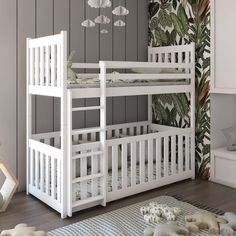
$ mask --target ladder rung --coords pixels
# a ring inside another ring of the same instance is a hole
[[[72,183],[75,183],[82,182],[94,179],[103,177],[103,174],[99,173],[100,174],[95,174],[82,177],[76,178],[72,180]]]
[[[82,134],[93,133],[104,131],[104,129],[98,128],[85,128],[87,129],[72,130],[72,135],[78,134]]]
[[[73,161],[74,159],[78,159],[90,156],[101,155],[104,153],[102,151],[98,151],[96,152],[88,152],[80,154],[79,154],[72,156]]]
[[[99,110],[103,108],[102,106],[89,106],[87,107],[78,107],[72,108],[72,110],[73,112],[78,111],[84,111],[95,110]]]
[[[101,195],[95,197],[91,197],[83,200],[79,200],[73,203],[72,206],[73,208],[81,206],[85,204],[86,204],[97,201],[103,200],[105,198]]]

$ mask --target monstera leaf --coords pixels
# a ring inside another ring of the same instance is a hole
[[[159,12],[159,19],[160,23],[163,28],[166,28],[167,26],[170,27],[172,26],[172,20],[170,16],[167,12],[166,10],[161,9]]]
[[[151,2],[149,5],[149,13],[150,19],[156,15],[160,7],[159,3],[157,2]]]
[[[184,37],[185,35],[185,29],[181,21],[176,14],[172,12],[173,13],[170,13],[171,18],[175,29],[178,34],[180,37]]]
[[[189,22],[185,11],[181,3],[178,8],[177,14],[179,20],[180,18],[181,24],[182,22],[183,29],[186,35],[189,29]]]
[[[151,31],[155,30],[158,26],[159,22],[159,19],[157,17],[153,17],[150,22],[150,29]]]

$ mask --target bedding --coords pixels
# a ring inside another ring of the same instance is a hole
[[[107,79],[106,83],[108,88],[109,87],[117,87],[138,86],[151,86],[164,85],[183,84],[190,83],[185,79],[170,79],[142,80],[136,80],[122,79],[118,79],[116,78],[115,80],[111,79]],[[100,81],[98,75],[86,77],[86,73],[82,78],[80,74],[76,74],[76,78],[72,80],[68,78],[68,88],[96,88],[100,86]],[[133,73],[142,74],[179,74],[184,73],[183,71],[175,69],[176,68],[134,68],[129,72]],[[112,74],[119,74],[119,72],[113,70]]]
[[[73,185],[73,192],[72,196],[74,202],[75,201],[81,200],[80,184],[78,183],[77,183]],[[122,173],[121,169],[118,169],[117,182],[117,190],[122,189]],[[128,166],[127,175],[127,187],[130,187],[131,185],[131,163],[129,160],[127,166]],[[107,180],[108,192],[111,192],[112,190],[112,172],[110,171],[108,171],[108,176]],[[93,182],[90,180],[86,182],[88,187],[87,192],[87,197],[91,197],[92,196],[91,191],[92,186],[91,182]],[[140,184],[140,180],[139,176],[140,168],[139,164],[137,164],[136,167],[136,184]],[[145,174],[144,181],[147,182],[148,182],[148,165],[146,162],[145,167]],[[153,179],[156,179],[157,173],[156,168],[156,164],[154,163],[152,164],[153,168]],[[164,174],[164,163],[162,163],[161,170],[161,175],[163,178]],[[171,164],[169,163],[168,175],[171,175]],[[101,187],[100,182],[98,188],[98,193],[100,193],[100,189]],[[91,168],[89,168],[88,171],[88,176],[91,172]],[[178,172],[178,166],[176,163],[176,172]]]

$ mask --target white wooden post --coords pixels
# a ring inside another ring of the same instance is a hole
[[[30,60],[33,60],[33,58],[30,58],[30,53],[29,44],[30,38],[27,38],[26,53],[27,62],[26,65],[27,66],[26,71],[26,78],[27,82],[26,87],[26,113],[27,111],[26,118],[26,160],[26,190],[27,196],[29,193],[29,160],[30,156],[29,145],[29,139],[31,138],[32,132],[32,97],[29,93],[29,83],[32,78],[30,78],[30,64],[31,66]]]
[[[107,163],[106,148],[107,150],[106,141],[106,64],[104,61],[100,61],[99,65],[100,67],[100,92],[101,90],[100,99],[100,104],[101,108],[100,113],[100,129],[101,129],[100,133],[101,151],[103,152],[101,160],[103,164],[102,163],[103,181],[103,200],[102,205],[105,206],[106,206],[107,185]]]
[[[67,151],[68,164],[67,168],[68,180],[68,194],[67,198],[68,210],[68,216],[71,217],[72,217],[72,175],[74,178],[74,175],[72,169],[72,101],[71,90],[68,89],[67,94],[67,118],[68,122],[67,131],[67,139],[68,137],[67,143],[68,147],[67,145],[68,150]],[[75,160],[74,163],[76,162]]]
[[[191,118],[191,126],[192,130],[191,139],[191,164],[192,172],[193,174],[192,179],[195,179],[195,43],[191,43],[192,47],[191,54],[191,63],[193,64],[193,68],[191,70],[191,98],[190,102]]]
[[[67,34],[66,30],[61,32],[62,38],[61,59],[61,77],[62,81],[61,85],[61,144],[62,158],[61,163],[62,161],[61,168],[61,188],[62,192],[61,197],[61,217],[64,218],[67,216],[67,196],[68,190],[67,173],[70,173],[67,169],[67,162],[69,163],[70,160],[67,156],[68,152],[67,150],[68,146],[67,144],[68,140],[68,136],[67,125],[68,125],[67,118]]]

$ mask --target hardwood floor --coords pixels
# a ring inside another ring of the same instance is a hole
[[[231,211],[236,212],[236,190],[228,187],[205,181],[197,180],[188,180],[153,190],[133,196],[107,204],[106,208],[99,206],[76,213],[70,218],[63,220],[61,219],[59,214],[32,196],[26,196],[25,193],[16,193],[6,212],[0,214],[0,232],[4,229],[11,228],[19,223],[27,223],[30,225],[36,226],[38,229],[47,231],[73,223],[123,207],[132,204],[153,198],[162,195],[179,195],[191,201],[197,201],[208,206],[226,211]]]

